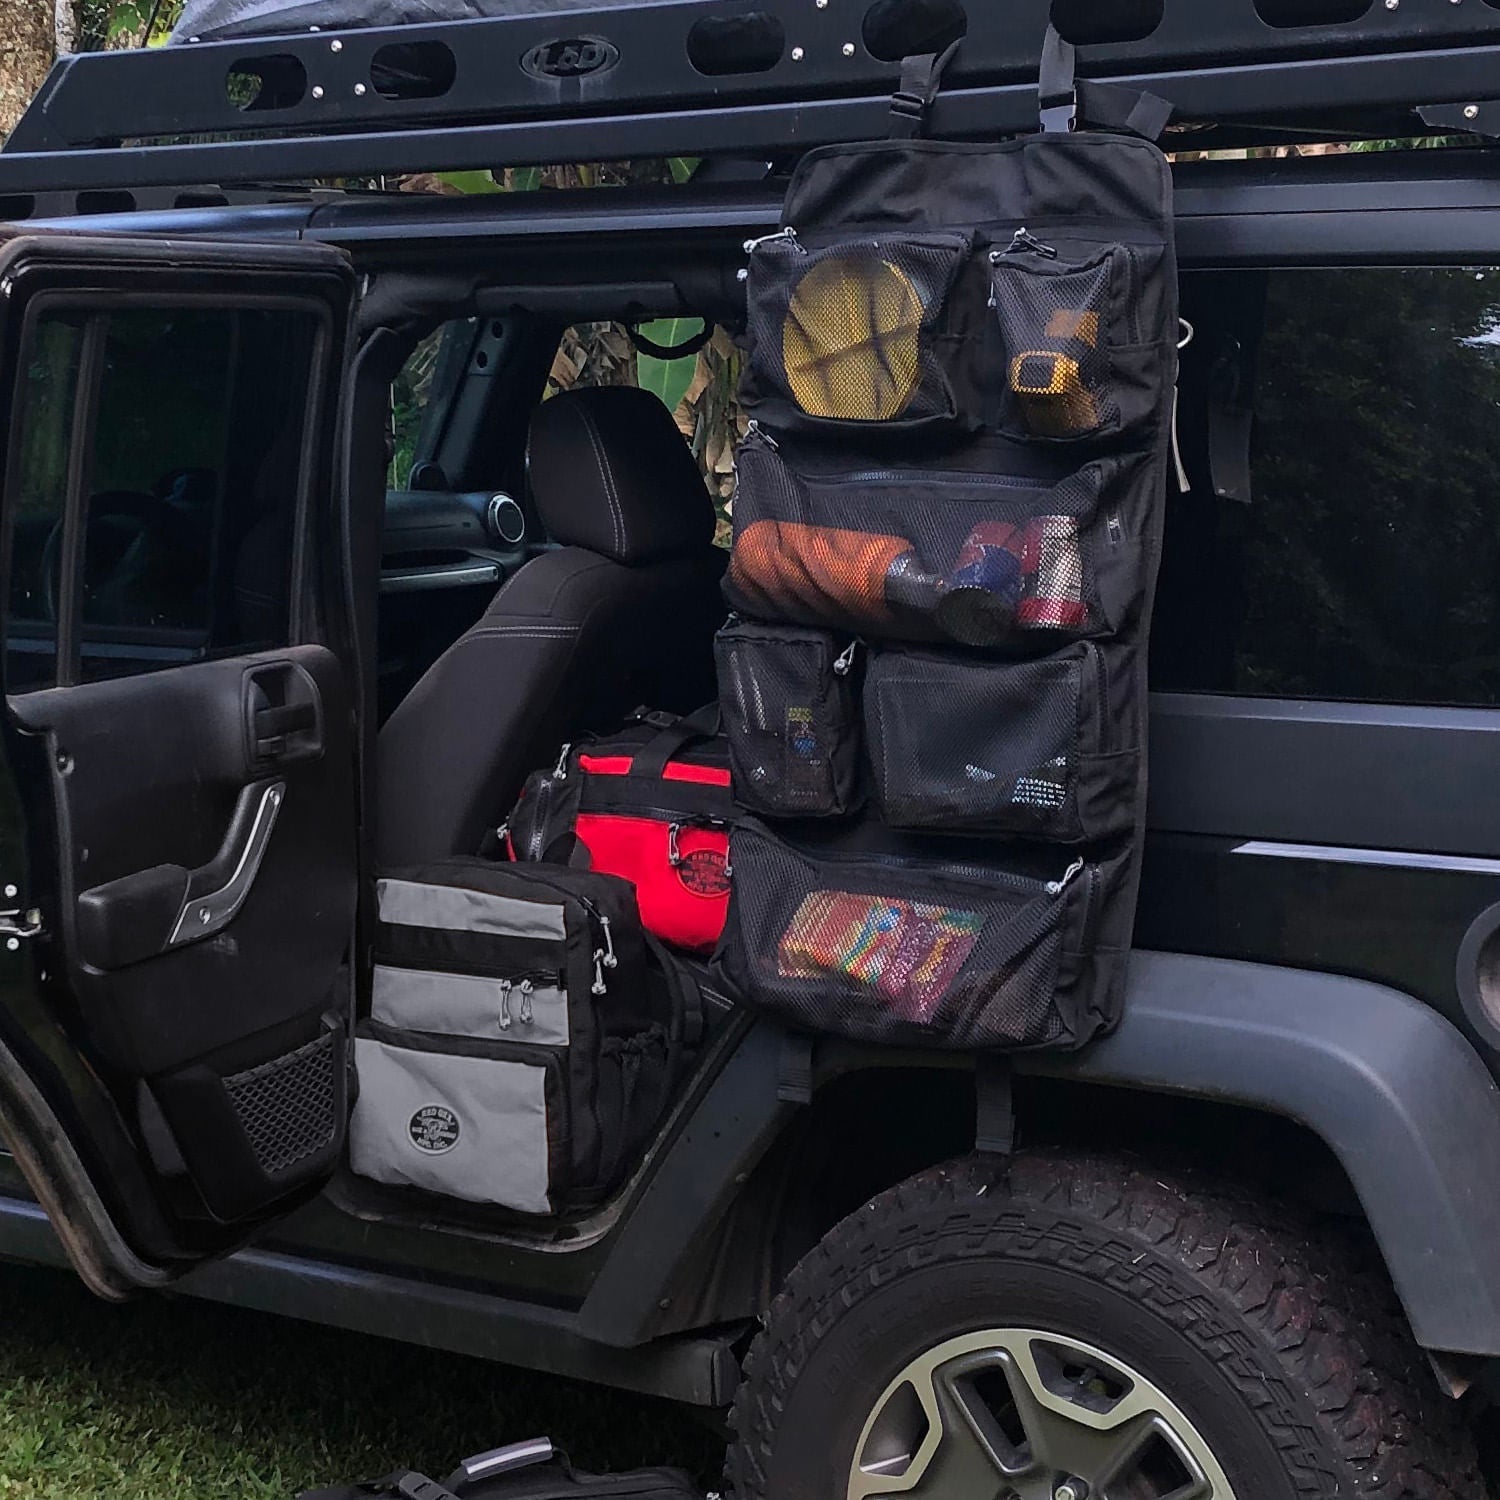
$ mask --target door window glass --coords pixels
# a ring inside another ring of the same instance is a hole
[[[36,321],[21,382],[22,442],[10,500],[14,544],[7,626],[10,691],[51,682],[60,620],[71,581],[81,681],[287,644],[293,558],[311,380],[322,325],[313,312],[284,308],[194,306],[95,312],[47,308]],[[82,538],[73,578],[68,578],[66,518],[68,494],[77,495]]]
[[[50,578],[46,562],[50,549],[55,559],[68,489],[71,428],[82,354],[84,315],[50,317],[39,324],[20,374],[13,426],[14,444],[8,502],[11,529],[10,610],[8,622],[8,687],[12,692],[50,685],[54,679],[56,640],[55,605],[55,566]]]
[[[1153,687],[1170,690],[1405,703],[1490,705],[1500,703],[1500,271],[1473,267],[1198,272],[1184,277],[1183,310],[1196,332],[1182,359],[1181,438],[1193,489],[1171,501],[1152,651]],[[1214,493],[1240,469],[1248,455],[1249,504]]]

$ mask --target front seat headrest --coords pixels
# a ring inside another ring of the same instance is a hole
[[[703,477],[671,414],[654,394],[634,387],[599,387],[561,393],[545,401],[532,416],[527,454],[530,488],[542,525],[554,541],[595,551],[624,564],[637,565],[700,552],[712,544],[716,517]]]

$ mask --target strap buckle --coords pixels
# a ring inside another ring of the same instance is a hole
[[[930,102],[920,94],[906,90],[898,90],[891,98],[890,109],[893,116],[919,125],[923,120]]]
[[[1069,133],[1077,130],[1079,107],[1078,93],[1075,87],[1064,94],[1045,97],[1041,100],[1040,123],[1043,132]]]

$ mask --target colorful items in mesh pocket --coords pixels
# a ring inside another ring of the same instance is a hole
[[[1107,254],[1082,267],[1059,262],[1056,251],[1021,229],[1007,248],[991,252],[992,304],[998,316],[1006,350],[1007,386],[1017,405],[1024,433],[1036,438],[1067,439],[1088,436],[1118,422],[1118,412],[1109,388],[1110,360],[1105,344],[1108,332],[1104,316],[1109,300],[1113,258]]]
[[[930,1021],[944,995],[950,991],[983,928],[983,914],[958,908],[831,890],[818,890],[806,896],[791,919],[778,947],[778,973],[787,979],[845,977],[871,987],[902,1019],[922,1023]]]
[[[1046,514],[1020,523],[984,522],[974,527],[945,573],[928,569],[919,552],[900,537],[771,520],[754,521],[739,534],[730,560],[729,583],[735,597],[752,614],[847,624],[854,628],[921,639],[945,637],[965,645],[984,647],[1002,644],[1013,628],[1079,630],[1088,624],[1079,520],[1071,516]]]
[[[871,237],[809,251],[791,228],[745,244],[752,257],[749,279],[750,324],[754,342],[752,369],[810,418],[868,424],[919,421],[953,416],[953,394],[934,354],[931,335],[970,247],[967,238],[953,235]]]

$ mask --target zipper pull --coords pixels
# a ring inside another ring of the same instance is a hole
[[[774,452],[779,451],[779,443],[764,430],[757,419],[751,419],[748,424],[745,436],[747,440],[755,440],[763,443]]]
[[[529,1026],[534,1023],[534,1015],[531,997],[535,987],[531,979],[524,979],[520,986],[521,997],[520,1008],[520,1019],[523,1024]]]
[[[1111,512],[1107,518],[1106,523],[1108,544],[1112,547],[1119,547],[1124,542],[1124,530],[1122,520],[1118,512]]]
[[[1052,896],[1061,895],[1066,889],[1085,869],[1085,861],[1081,858],[1076,858],[1059,880],[1047,882],[1046,889],[1047,893]]]
[[[604,954],[603,950],[595,950],[593,956],[595,975],[591,993],[597,997],[605,995],[607,991],[607,987],[603,973],[603,964]]]
[[[991,260],[993,264],[1003,256],[1024,253],[1036,254],[1054,260],[1058,258],[1058,253],[1055,248],[1042,242],[1023,227],[1016,231],[1010,243],[1004,251],[991,251]]]
[[[510,997],[513,981],[504,978],[500,982],[501,988],[501,1003],[499,1024],[502,1031],[508,1031],[513,1023],[510,1011]]]
[[[860,642],[857,638],[852,641],[836,659],[832,666],[834,674],[841,677],[847,676],[852,670]]]
[[[748,239],[744,241],[743,248],[746,254],[752,254],[765,245],[779,242],[788,243],[805,255],[805,250],[800,244],[795,228],[789,226],[774,233]]]
[[[613,970],[618,966],[618,961],[613,947],[610,920],[605,914],[599,912],[598,919],[601,928],[605,946],[603,960],[604,967]]]
[[[563,744],[559,758],[552,774],[552,780],[557,781],[562,781],[566,779],[567,771],[567,763],[572,747],[571,742]]]

